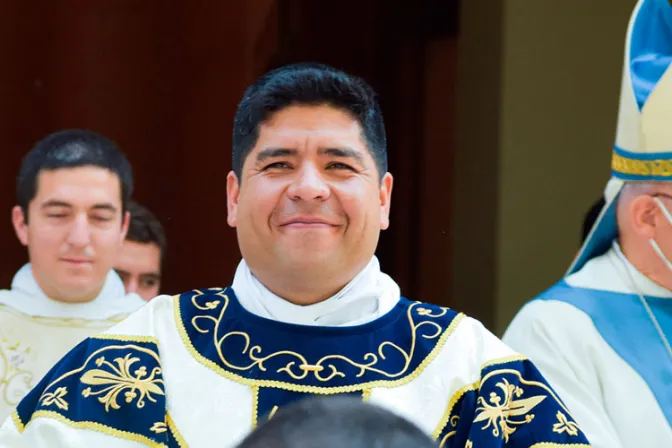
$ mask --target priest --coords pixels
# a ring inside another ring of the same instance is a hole
[[[30,262],[22,267],[15,275],[10,289],[0,291],[0,417],[4,420],[24,396],[59,359],[88,336],[101,332],[121,321],[144,304],[138,295],[126,295],[121,279],[112,269],[121,247],[128,224],[128,217],[125,209],[132,187],[131,167],[122,153],[106,138],[90,131],[70,130],[55,133],[41,140],[25,157],[20,168],[17,184],[17,204],[12,211],[12,221],[19,240],[28,250]]]
[[[528,359],[508,348],[476,321],[454,310],[403,298],[396,282],[382,271],[374,254],[381,230],[388,228],[393,179],[387,168],[385,126],[374,91],[364,81],[328,66],[302,64],[283,67],[266,74],[246,91],[234,117],[232,170],[227,177],[228,224],[236,229],[242,258],[230,287],[197,289],[174,297],[161,296],[112,329],[83,342],[52,369],[47,377],[22,401],[0,431],[0,446],[15,447],[233,447],[258,425],[292,402],[313,395],[348,395],[382,406],[410,420],[444,447],[473,447],[590,446],[565,404]]]
[[[525,306],[514,319],[503,338],[506,343],[530,357],[559,392],[595,447],[614,448],[672,446],[672,266],[672,129],[669,123],[672,112],[672,7],[668,0],[639,0],[630,22],[627,37],[617,136],[612,160],[613,176],[605,190],[606,203],[586,242],[565,278]]]

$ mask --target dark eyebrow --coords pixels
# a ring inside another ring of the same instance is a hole
[[[42,209],[52,207],[63,207],[72,208],[71,204],[62,201],[56,200],[49,200],[44,203],[41,206]]]
[[[152,272],[153,273],[144,273],[139,276],[143,279],[148,279],[155,280],[159,281],[161,278],[160,274]]]
[[[100,210],[109,211],[115,213],[117,212],[117,208],[113,205],[108,203],[101,203],[99,204],[95,204],[92,208],[95,210]]]
[[[258,153],[256,158],[257,162],[262,162],[268,158],[272,158],[286,156],[294,156],[298,153],[295,149],[279,148],[266,148]]]
[[[364,162],[364,158],[360,152],[348,147],[342,147],[340,148],[323,148],[318,151],[319,154],[328,155],[335,157],[344,158],[348,158],[355,159],[358,163],[363,164]]]

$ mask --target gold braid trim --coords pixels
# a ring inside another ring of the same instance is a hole
[[[14,409],[11,414],[11,417],[13,421],[19,432],[20,433],[21,433],[25,430],[25,426],[20,417],[16,409]]]
[[[281,389],[294,392],[299,392],[320,395],[330,395],[347,393],[380,387],[385,388],[394,388],[408,383],[417,378],[432,361],[438,356],[449,337],[453,333],[465,316],[462,312],[455,316],[449,325],[443,332],[435,346],[414,371],[402,378],[395,380],[380,380],[346,386],[330,387],[304,386],[281,381],[269,380],[253,380],[225,370],[216,363],[200,354],[195,348],[188,336],[187,331],[184,325],[180,309],[180,296],[174,296],[174,316],[180,337],[187,349],[198,362],[222,376],[237,383],[252,387],[268,387]]]
[[[113,428],[96,422],[84,421],[75,422],[53,411],[40,410],[35,412],[32,417],[30,422],[26,424],[25,428],[28,428],[36,419],[41,417],[54,419],[72,428],[79,429],[84,429],[96,431],[119,439],[123,439],[140,443],[152,448],[168,448],[165,444],[156,442],[145,436]]]
[[[189,448],[188,444],[182,435],[179,431],[174,421],[168,412],[166,415],[166,423],[170,430],[173,436],[177,442],[180,448]]]

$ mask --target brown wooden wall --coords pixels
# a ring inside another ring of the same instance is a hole
[[[406,295],[449,306],[450,228],[456,46],[456,2],[351,0],[329,3],[301,0],[195,1],[134,0],[96,1],[7,0],[0,3],[0,210],[6,210],[0,222],[0,286],[8,285],[15,270],[25,261],[25,253],[12,232],[9,218],[14,199],[14,180],[21,158],[38,138],[61,128],[91,128],[116,140],[134,164],[137,199],[150,207],[165,224],[170,243],[163,290],[172,293],[196,287],[222,286],[229,283],[239,257],[234,231],[225,224],[225,177],[230,167],[231,124],[235,108],[245,87],[263,71],[278,64],[306,60],[329,63],[364,77],[379,91],[388,129],[390,168],[396,179],[392,210],[392,227],[383,234],[379,251],[383,268],[397,279]]]

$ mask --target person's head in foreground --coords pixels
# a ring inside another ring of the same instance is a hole
[[[360,79],[326,66],[302,64],[283,67],[264,76],[247,90],[235,114],[233,140],[233,170],[227,177],[228,223],[236,228],[241,252],[252,272],[271,291],[295,304],[310,304],[326,299],[341,289],[368,265],[373,257],[381,230],[388,227],[393,178],[387,171],[386,138],[382,114],[372,88]]]
[[[320,397],[305,399],[281,409],[269,420],[261,425],[240,444],[237,448],[435,448],[437,444],[417,427],[405,419],[389,411],[375,405],[364,403],[360,399],[351,397]]]
[[[163,227],[157,218],[146,208],[135,201],[130,201],[128,209],[130,216],[130,222],[127,235],[119,256],[115,265],[115,269],[124,282],[126,292],[135,293],[147,301],[159,296],[162,263],[165,258],[165,253],[167,249],[167,242]]]
[[[131,166],[126,158],[111,140],[94,132],[85,130],[66,130],[54,133],[39,141],[24,158],[17,179],[17,204],[12,211],[12,222],[18,238],[23,245],[27,246],[33,275],[41,290],[49,297],[55,300],[74,303],[91,301],[100,293],[113,266],[125,237],[129,219],[126,209],[133,186]]]

